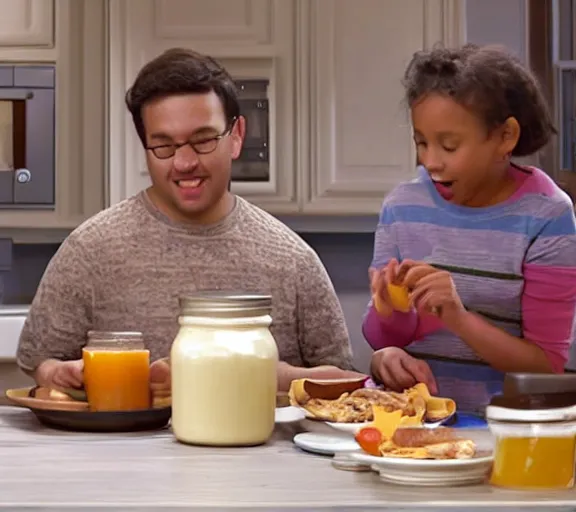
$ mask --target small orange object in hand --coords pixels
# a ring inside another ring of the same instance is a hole
[[[373,303],[376,310],[380,315],[386,317],[390,315],[394,310],[405,313],[411,312],[412,304],[409,288],[399,278],[398,270],[399,266],[397,259],[391,259],[385,267],[379,270],[373,268],[369,269],[370,280]]]
[[[382,434],[377,428],[371,427],[365,427],[356,432],[355,436],[355,440],[363,450],[367,453],[371,455],[377,456],[381,456],[380,449],[379,449],[382,442],[383,441]]]
[[[392,308],[398,311],[406,313],[410,311],[411,306],[409,292],[407,286],[399,285],[391,283],[387,283],[387,291]]]

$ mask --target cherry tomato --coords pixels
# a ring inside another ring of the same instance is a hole
[[[379,449],[379,447],[382,442],[382,435],[380,431],[376,428],[372,427],[366,427],[358,431],[355,435],[355,440],[365,452],[371,455],[377,456],[381,456]]]

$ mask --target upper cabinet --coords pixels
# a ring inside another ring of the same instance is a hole
[[[300,177],[304,184],[303,211],[311,213],[369,214],[379,211],[384,195],[401,182],[414,176],[416,160],[407,109],[403,102],[402,76],[412,54],[419,49],[428,48],[439,42],[456,45],[459,41],[458,2],[438,0],[308,0],[300,21],[310,20],[305,38],[308,44],[307,51],[302,52],[302,82],[298,110],[302,120],[299,139],[303,145],[310,141],[309,148],[302,148],[307,154],[308,169],[304,165]]]
[[[0,47],[52,47],[54,43],[54,0],[0,0]]]
[[[124,95],[140,68],[149,60],[170,47],[183,46],[211,55],[221,61],[236,79],[268,79],[270,177],[266,182],[233,182],[233,191],[273,213],[361,215],[377,213],[386,194],[399,183],[414,176],[416,159],[407,109],[403,103],[402,74],[414,52],[441,43],[454,46],[462,42],[463,0],[113,0],[109,2],[110,44],[110,199],[113,204],[147,186],[149,182],[142,149],[124,105]]]
[[[294,211],[296,202],[295,191],[295,163],[296,149],[294,145],[295,117],[295,61],[296,55],[294,42],[295,2],[291,0],[116,0],[109,2],[110,44],[110,202],[114,203],[148,186],[149,180],[142,148],[124,104],[125,91],[130,87],[141,67],[162,52],[173,47],[183,47],[211,55],[221,61],[234,78],[239,80],[264,79],[269,81],[268,94],[270,101],[270,136],[272,143],[269,149],[270,177],[267,183],[234,183],[234,190],[272,211]]]
[[[0,0],[0,126],[0,229],[54,230],[57,238],[105,207],[106,141],[105,131],[106,45],[105,41],[107,20],[105,3],[101,0]],[[29,234],[18,232],[15,236],[16,242]]]

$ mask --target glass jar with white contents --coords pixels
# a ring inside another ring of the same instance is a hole
[[[271,321],[271,296],[216,291],[206,291],[180,299],[179,331],[171,347],[172,429],[177,440],[185,443],[218,446],[248,446],[262,444],[269,440],[273,432],[276,401],[278,350],[274,339],[269,329]]]

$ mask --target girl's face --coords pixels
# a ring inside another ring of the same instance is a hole
[[[510,196],[514,189],[514,182],[507,178],[508,156],[516,143],[519,133],[513,133],[517,124],[514,119],[506,121],[503,126],[489,132],[482,120],[473,112],[446,96],[437,94],[429,94],[413,104],[411,110],[413,128],[419,163],[426,168],[441,195],[447,200],[457,204],[475,207],[487,206],[498,203]]]

